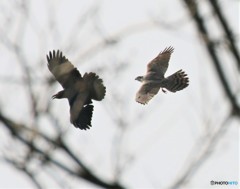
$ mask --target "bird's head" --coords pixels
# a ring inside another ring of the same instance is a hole
[[[141,82],[143,81],[143,76],[139,76],[134,79]]]

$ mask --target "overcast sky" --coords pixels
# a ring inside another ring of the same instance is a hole
[[[94,170],[105,178],[113,178],[113,169],[115,151],[113,143],[117,140],[119,129],[114,121],[110,116],[110,112],[124,116],[128,128],[121,141],[119,159],[121,165],[126,165],[120,180],[130,188],[163,188],[168,187],[181,176],[191,161],[204,147],[198,150],[196,146],[200,145],[207,131],[214,132],[224,120],[229,107],[209,57],[196,31],[195,26],[182,2],[178,0],[120,0],[100,0],[38,1],[29,1],[29,21],[22,39],[22,47],[29,58],[29,67],[40,70],[33,70],[38,78],[51,76],[45,64],[45,56],[51,49],[61,49],[65,55],[82,73],[92,71],[98,72],[107,87],[107,94],[103,103],[95,102],[95,108],[91,130],[84,132],[75,129],[69,122],[68,102],[63,100],[54,101],[53,111],[59,116],[59,120],[65,125],[68,132],[69,142],[73,144],[76,151]],[[221,141],[216,145],[210,158],[204,162],[202,166],[187,186],[194,188],[213,188],[210,184],[210,180],[223,181],[239,181],[239,120],[232,120],[226,123],[230,126],[223,135]],[[164,94],[159,92],[146,107],[134,102],[135,94],[141,84],[133,79],[137,76],[145,74],[146,64],[167,46],[173,46],[175,50],[171,58],[167,76],[182,68],[190,77],[190,86],[181,92]],[[18,87],[14,85],[7,86],[1,81],[0,86],[0,101],[5,113],[25,123],[29,123],[28,111],[24,106],[24,93],[20,88],[18,96],[12,95]],[[34,186],[25,175],[3,162],[0,162],[0,188],[30,188]],[[18,37],[18,25],[21,21],[23,13],[13,13],[12,10],[17,10],[14,1],[2,0],[0,4],[0,30],[9,22],[5,19],[11,14],[16,17],[7,36],[13,41]],[[21,70],[14,62],[14,58],[4,45],[0,43],[0,51],[2,51],[1,65],[4,69],[0,70],[2,77],[18,78],[21,74]],[[239,32],[239,1],[233,0],[221,0],[221,5],[232,29]],[[208,18],[213,38],[217,38],[221,35],[212,17],[207,3],[201,3],[202,13]],[[105,48],[89,56],[88,50],[100,44],[103,37],[120,41],[116,46]],[[84,14],[93,6],[93,18],[79,28],[79,17],[83,18],[90,15]],[[239,84],[240,79],[236,77],[235,67],[229,66],[226,71],[232,76],[233,84]],[[73,179],[72,187],[89,188],[96,188],[83,181],[77,181]],[[49,102],[53,94],[62,88],[57,82],[55,88],[51,91],[44,91],[44,94],[49,96]],[[7,143],[4,131],[1,135],[0,153],[4,151]],[[113,73],[114,69],[118,64],[126,71]],[[115,93],[120,97],[119,103],[115,109],[111,103],[116,104]],[[48,34],[52,27],[57,29],[56,34]],[[48,188],[57,186],[49,181]],[[37,37],[35,29],[39,32],[41,37]],[[52,25],[48,25],[49,20],[53,20]],[[41,70],[37,65],[41,62]],[[74,43],[67,43],[73,39]],[[229,60],[226,54],[225,59]],[[104,70],[99,69],[104,66]]]

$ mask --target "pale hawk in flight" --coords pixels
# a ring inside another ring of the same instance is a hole
[[[170,57],[174,50],[174,48],[170,46],[170,47],[165,48],[163,51],[158,54],[158,56],[148,63],[147,67],[147,71],[146,75],[142,76],[138,76],[135,80],[142,82],[142,85],[136,95],[136,101],[142,104],[147,104],[153,97],[153,96],[157,94],[160,88],[162,88],[163,93],[167,92],[163,89],[166,89],[171,92],[174,92],[179,91],[185,88],[189,85],[189,79],[184,71],[180,70],[173,74],[167,77],[164,77],[166,71],[168,67]]]

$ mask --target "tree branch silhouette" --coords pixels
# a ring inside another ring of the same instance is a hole
[[[213,10],[223,29],[225,33],[227,39],[229,43],[227,43],[229,48],[230,53],[232,53],[233,57],[234,59],[235,57],[236,65],[238,66],[239,72],[240,70],[240,58],[239,51],[237,49],[236,40],[232,31],[223,13],[218,0],[212,0],[207,2],[212,6]]]
[[[40,154],[43,158],[42,159],[43,163],[51,163],[63,170],[76,177],[78,177],[86,180],[96,185],[106,188],[120,189],[124,189],[124,187],[120,184],[113,182],[114,183],[104,181],[97,176],[93,174],[91,170],[85,166],[77,156],[73,154],[73,153],[69,148],[64,142],[61,137],[58,137],[57,140],[53,140],[48,137],[44,134],[37,131],[29,128],[23,124],[18,124],[6,117],[1,113],[0,114],[0,120],[6,128],[10,131],[12,135],[22,143],[32,150],[31,152]],[[46,140],[55,146],[55,148],[62,150],[78,164],[78,169],[74,169],[74,170],[70,168],[63,163],[56,160],[52,157],[45,151],[32,142],[32,140],[30,140],[26,139],[28,138],[21,136],[29,132],[33,132],[35,133],[35,137],[40,137]]]
[[[237,96],[233,93],[230,87],[229,82],[227,77],[224,73],[224,71],[221,65],[223,65],[223,64],[220,57],[219,56],[216,51],[216,47],[215,43],[210,37],[209,32],[206,26],[204,19],[201,15],[199,11],[199,9],[197,5],[197,1],[193,0],[183,0],[190,14],[195,22],[197,29],[197,31],[201,37],[204,43],[208,53],[216,70],[218,77],[221,82],[223,89],[229,100],[232,108],[232,115],[234,115],[240,117],[240,106],[237,100]],[[231,35],[229,41],[231,41],[232,40]]]

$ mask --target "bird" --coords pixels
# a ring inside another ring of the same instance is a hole
[[[168,92],[165,90],[167,90],[174,93],[178,91],[182,90],[188,86],[189,84],[189,79],[187,75],[182,69],[167,77],[164,76],[168,68],[170,58],[172,53],[173,53],[174,49],[174,48],[170,46],[168,47],[167,47],[162,51],[152,60],[148,63],[146,75],[136,77],[135,80],[139,81],[143,84],[142,85],[136,94],[135,100],[139,103],[144,105],[148,103],[158,92],[161,88],[164,93]]]
[[[52,96],[52,99],[58,99],[67,98],[70,106],[70,122],[77,128],[84,130],[90,129],[91,125],[92,116],[94,107],[92,103],[92,100],[100,101],[104,99],[106,92],[106,88],[103,83],[103,81],[97,74],[92,72],[86,73],[82,76],[75,66],[63,55],[61,51],[57,50],[56,52],[54,49],[52,53],[50,50],[48,55],[47,53],[47,62],[48,68],[58,82],[62,85],[63,88],[64,89]]]

